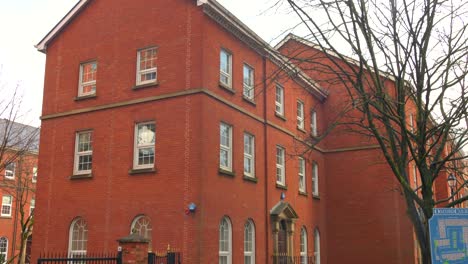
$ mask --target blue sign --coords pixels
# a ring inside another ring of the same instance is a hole
[[[468,264],[468,208],[437,208],[433,210],[433,216],[429,221],[432,264]]]

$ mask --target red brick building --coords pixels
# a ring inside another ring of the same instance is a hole
[[[308,263],[412,263],[415,255],[412,228],[405,214],[405,204],[388,169],[375,145],[367,139],[341,132],[333,133],[308,152],[307,139],[319,136],[332,120],[330,113],[341,103],[343,91],[326,89],[298,68],[285,66],[282,56],[219,4],[214,1],[174,0],[151,1],[147,0],[81,0],[37,46],[38,50],[47,54],[39,165],[42,177],[38,185],[38,208],[35,223],[34,257],[45,251],[67,251],[71,254],[117,250],[117,238],[136,232],[150,238],[152,250],[161,250],[170,245],[183,251],[184,263],[252,263],[273,263],[273,256],[282,255],[309,257]],[[389,177],[371,177],[387,173]]]
[[[2,145],[0,152],[0,163],[2,167],[0,171],[0,197],[2,198],[0,212],[0,262],[11,259],[19,254],[21,250],[22,225],[24,225],[24,233],[30,233],[28,222],[32,220],[31,215],[35,206],[35,189],[37,178],[37,164],[39,140],[39,133],[37,128],[2,119],[0,121],[0,138]],[[30,251],[30,239],[24,245],[28,256]]]

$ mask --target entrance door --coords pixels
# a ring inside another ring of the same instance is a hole
[[[278,263],[281,264],[287,264],[287,251],[288,247],[287,242],[287,230],[286,223],[283,219],[280,223],[278,235],[278,251],[279,259]]]

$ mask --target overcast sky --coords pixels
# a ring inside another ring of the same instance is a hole
[[[0,49],[0,83],[3,88],[0,92],[2,97],[8,96],[17,84],[19,87],[19,91],[23,96],[23,102],[22,109],[25,117],[21,121],[29,124],[40,125],[39,117],[41,113],[45,61],[45,54],[38,52],[34,47],[79,0],[0,0],[0,7]],[[278,12],[265,12],[275,0],[218,0],[222,4],[267,41],[275,43],[278,36],[284,26],[287,16]]]

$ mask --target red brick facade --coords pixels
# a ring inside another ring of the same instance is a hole
[[[148,1],[100,0],[87,2],[67,25],[45,45],[47,54],[39,166],[42,175],[39,183],[33,258],[43,251],[68,251],[70,225],[78,216],[87,221],[87,248],[88,252],[113,251],[117,249],[116,239],[128,235],[135,217],[145,215],[151,219],[152,250],[163,250],[169,245],[182,251],[185,263],[217,263],[219,255],[219,231],[221,218],[228,217],[232,228],[232,263],[240,263],[244,256],[244,225],[249,220],[255,224],[255,263],[271,263],[277,248],[276,243],[278,228],[273,212],[283,192],[288,206],[278,215],[292,222],[290,255],[299,256],[301,227],[307,231],[307,255],[314,256],[316,229],[320,234],[321,263],[411,263],[414,258],[414,243],[411,226],[405,214],[405,204],[390,171],[371,141],[340,131],[331,134],[313,150],[305,153],[303,140],[311,134],[311,109],[317,112],[318,135],[333,121],[333,114],[343,101],[342,90],[331,88],[328,97],[317,87],[298,77],[289,77],[284,70],[279,70],[277,60],[261,42],[217,4],[210,3],[198,6],[195,1],[183,0]],[[133,171],[135,123],[153,121],[156,129],[154,170]],[[92,173],[79,179],[73,175],[76,131],[92,130]],[[157,84],[135,87],[137,51],[146,47],[157,47]],[[77,98],[80,64],[87,61],[97,61],[96,96]],[[232,173],[220,171],[220,123],[232,125]],[[244,132],[255,136],[255,180],[244,177]],[[223,48],[232,54],[232,90],[220,86],[220,52]],[[255,70],[255,98],[252,102],[243,98],[243,68],[244,62]],[[276,184],[276,146],[285,148],[285,187]],[[306,195],[299,192],[298,179],[300,154],[306,159]],[[276,84],[284,87],[284,118],[275,114]],[[297,99],[304,103],[305,123],[304,130],[297,128]],[[319,175],[318,195],[312,195],[312,165],[317,163]],[[195,213],[186,212],[190,202],[198,205]]]
[[[9,167],[0,171],[0,212],[0,255],[5,256],[8,261],[20,252],[21,244],[21,211],[24,211],[24,224],[35,206],[35,189],[36,181],[33,177],[35,171],[37,179],[37,153],[30,153],[19,156],[8,150],[2,158],[4,164],[9,163],[14,164],[14,171]],[[6,256],[3,251],[4,247],[6,241]]]

